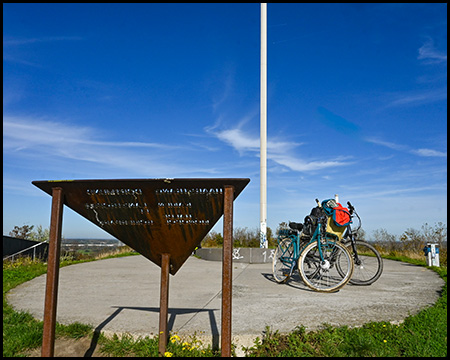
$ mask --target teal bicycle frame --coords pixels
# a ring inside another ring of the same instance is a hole
[[[304,242],[300,248],[301,243],[299,233],[300,235],[300,231],[296,230],[280,230],[279,235],[277,241],[280,245],[280,240],[284,240],[288,238],[291,240],[291,244],[293,244],[293,253],[286,254],[287,251],[288,253],[289,247],[286,251],[280,258],[284,264],[290,264],[290,270],[289,277],[291,276],[296,266],[301,253],[308,245],[314,242],[318,242],[318,247],[320,259],[323,263],[324,259],[322,249],[322,245],[328,245],[330,239],[325,234],[325,238],[326,244],[322,243],[323,238],[321,234],[322,230],[322,224],[319,219],[318,224],[312,237],[309,242]],[[292,234],[292,231],[296,231],[296,234]],[[337,242],[334,239],[333,243]]]
[[[294,271],[298,269],[302,281],[310,288],[316,291],[323,292],[333,292],[337,291],[345,285],[350,279],[354,270],[354,264],[352,256],[349,251],[340,241],[339,237],[333,233],[326,231],[327,227],[328,216],[324,215],[319,217],[317,221],[317,225],[311,237],[303,232],[304,228],[302,224],[290,223],[290,229],[283,229],[279,230],[277,240],[278,244],[273,257],[273,275],[276,282],[280,284],[286,283],[292,275]]]

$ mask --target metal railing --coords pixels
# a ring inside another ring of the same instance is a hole
[[[3,261],[10,259],[12,260],[10,261],[14,261],[14,257],[19,255],[31,249],[33,249],[33,253],[32,257],[33,261],[35,260],[36,256],[36,249],[37,247],[42,245],[48,243],[48,239],[47,241],[41,242],[31,246],[18,252],[3,258]]]

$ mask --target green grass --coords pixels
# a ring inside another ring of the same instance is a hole
[[[157,337],[152,338],[148,337],[141,337],[134,339],[130,334],[125,334],[120,336],[116,335],[110,338],[100,337],[99,342],[103,352],[109,356],[120,357],[159,357],[158,351],[159,341]],[[182,340],[176,335],[172,335],[169,340],[166,349],[165,356],[168,357],[174,356],[179,357],[217,357],[221,355],[220,351],[212,349],[210,345],[206,346],[194,335],[186,340]]]
[[[254,346],[245,349],[248,357],[277,356],[339,356],[343,357],[358,356],[394,356],[398,357],[433,356],[443,357],[447,355],[447,267],[434,268],[430,268],[437,272],[445,281],[441,296],[434,305],[421,311],[416,315],[406,318],[402,324],[396,325],[384,322],[373,322],[357,328],[323,326],[319,331],[307,332],[302,326],[289,334],[280,334],[277,330],[267,329],[262,339],[256,339]],[[3,357],[20,356],[27,350],[39,347],[42,341],[42,322],[35,319],[28,313],[15,311],[7,304],[5,295],[9,290],[46,272],[46,264],[26,260],[12,264],[4,264],[3,271]],[[114,336],[106,339],[101,333],[98,337],[98,343],[105,356],[158,356],[158,339],[148,337],[135,339],[129,335]],[[174,335],[169,342],[167,348],[167,356],[200,357],[220,356],[220,351],[201,344],[193,334],[189,341],[181,341]],[[87,336],[94,337],[93,330],[90,326],[77,323],[69,325],[56,324],[56,337],[70,337],[75,339]],[[395,259],[424,266],[424,261],[396,257]],[[69,265],[81,261],[62,261],[62,266]]]
[[[41,346],[42,342],[43,322],[37,320],[27,312],[16,311],[6,302],[6,295],[8,291],[19,285],[36,277],[46,273],[47,269],[47,265],[39,261],[32,261],[27,257],[11,262],[6,261],[3,265],[3,357],[7,357],[20,356],[24,351]],[[91,326],[78,323],[67,325],[57,324],[55,332],[57,337],[70,337],[76,339],[85,336],[92,336],[93,330]],[[61,267],[77,263],[89,261],[94,261],[95,259],[76,261],[62,259],[61,263]],[[106,257],[116,257],[129,255],[133,254],[129,252]]]
[[[254,346],[247,349],[246,354],[253,357],[274,356],[356,357],[447,357],[447,268],[433,268],[445,281],[441,296],[433,306],[423,310],[416,315],[406,318],[402,324],[397,325],[386,322],[372,322],[357,328],[323,326],[319,331],[306,332],[304,327],[299,328],[289,334],[282,334],[267,328],[263,338],[257,339]]]

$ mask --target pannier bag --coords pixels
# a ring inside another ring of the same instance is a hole
[[[304,235],[308,236],[312,236],[314,233],[318,223],[318,219],[321,217],[327,215],[321,207],[318,206],[314,208],[311,211],[310,215],[306,216],[304,220],[303,233]]]
[[[343,207],[340,203],[338,203],[333,199],[331,199],[322,201],[322,207],[326,214],[328,215],[326,232],[331,233],[335,235],[341,240],[347,226],[352,223],[351,216],[348,209]]]

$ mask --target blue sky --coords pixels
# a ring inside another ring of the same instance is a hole
[[[34,180],[158,178],[250,178],[251,182],[234,203],[234,227],[259,228],[260,178],[259,142],[260,108],[260,4],[3,4],[3,233],[8,234],[15,225],[49,225],[51,198],[30,183]],[[315,205],[314,198],[327,199],[337,193],[344,206],[349,199],[358,210],[367,234],[382,228],[398,236],[409,228],[419,229],[424,225],[447,221],[447,4],[267,4],[268,162],[268,226],[275,230],[281,221],[301,221]],[[65,207],[62,236],[107,238],[111,236]],[[215,230],[222,231],[220,222]]]

